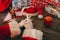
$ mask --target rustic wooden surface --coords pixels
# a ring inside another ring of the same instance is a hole
[[[53,24],[50,28],[44,27],[44,23],[43,19],[41,20],[37,18],[39,17],[36,16],[31,18],[33,19],[33,22],[34,28],[40,30],[44,33],[43,38],[43,40],[60,40],[60,19],[56,18],[58,17],[53,16],[53,23],[51,24]],[[4,13],[0,13],[0,26],[3,25],[5,24],[2,24],[4,18],[7,13],[5,11]],[[22,40],[20,36],[20,35],[17,37],[10,40]],[[15,19],[19,22],[23,19],[25,19],[25,17],[21,17],[23,18],[17,18]],[[44,16],[51,15],[46,12],[44,12]]]

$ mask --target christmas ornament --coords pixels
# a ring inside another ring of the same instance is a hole
[[[47,16],[45,17],[44,18],[44,25],[45,27],[49,27],[52,26],[52,20],[53,22],[52,16]]]
[[[20,11],[24,14],[22,15],[28,16],[26,15],[31,16],[36,16],[38,13],[39,11],[39,15],[42,15],[37,17],[41,19],[43,18],[43,12],[42,7],[41,9],[39,5],[35,5],[35,6],[23,7],[22,11]]]

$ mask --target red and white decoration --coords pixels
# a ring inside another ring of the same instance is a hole
[[[23,15],[28,16],[26,15],[31,16],[36,16],[39,12],[39,15],[42,15],[37,17],[41,19],[43,18],[43,13],[44,13],[42,9],[39,5],[35,5],[35,6],[24,7],[22,10]]]
[[[14,20],[16,20],[14,19],[16,18],[12,19],[11,13],[9,12],[8,12],[3,21],[4,22],[6,22],[10,20]],[[21,10],[15,10],[16,17],[21,17],[22,15],[22,14]]]
[[[22,14],[21,10],[15,10],[16,17],[21,17],[22,15]]]

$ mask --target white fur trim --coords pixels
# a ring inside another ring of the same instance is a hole
[[[28,37],[35,38],[36,40],[37,36],[36,38],[36,33],[35,29],[25,29],[25,30],[22,37]]]
[[[15,12],[16,16],[22,16],[22,14],[20,10],[19,12]]]
[[[12,19],[11,15],[8,11],[8,13],[3,21],[4,21],[4,22],[9,20]]]
[[[38,35],[36,35],[38,40],[42,40],[43,36],[43,32],[39,30],[36,30],[36,34]]]
[[[38,18],[41,19],[43,18],[43,15],[38,15]]]
[[[57,17],[60,18],[60,13],[59,14],[58,12]]]
[[[42,40],[43,32],[39,31],[41,30],[31,29],[25,29],[25,30],[22,37],[29,37],[34,38],[38,40]]]
[[[10,29],[11,33],[11,36],[12,38],[17,36],[20,35],[21,31],[19,27],[19,24],[15,21],[11,21],[13,22],[9,22]]]

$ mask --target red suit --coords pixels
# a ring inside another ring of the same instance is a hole
[[[10,37],[11,32],[10,31],[9,24],[2,26],[0,26],[0,40],[4,40],[8,37]]]
[[[3,26],[0,26],[0,40],[6,40],[6,38],[11,37],[12,38],[17,36],[21,34],[20,33],[21,31],[19,26],[17,22],[16,21],[12,21],[7,24]]]
[[[12,2],[12,0],[0,0],[0,12],[2,12],[6,10],[10,5]]]

